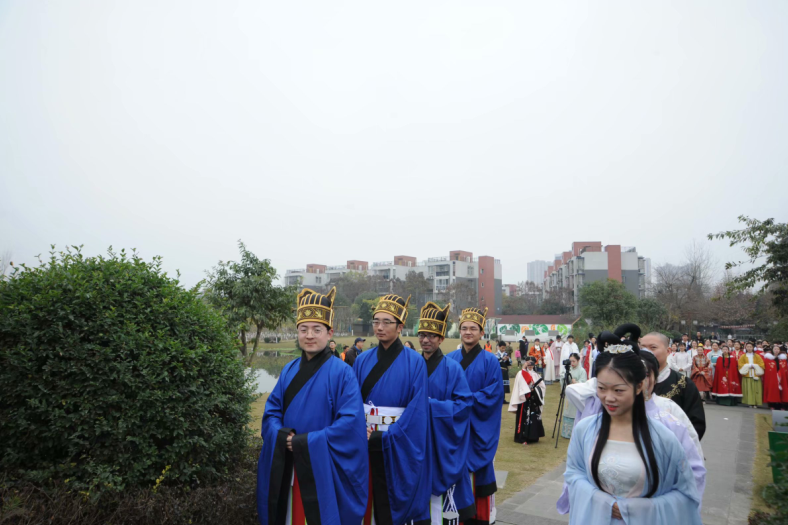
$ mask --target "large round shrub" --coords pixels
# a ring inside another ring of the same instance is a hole
[[[58,480],[92,495],[105,491],[175,482],[190,485],[222,477],[245,448],[252,391],[225,320],[200,299],[197,290],[187,291],[162,271],[159,257],[148,263],[135,255],[109,253],[108,257],[84,257],[78,249],[56,254],[37,268],[28,268],[0,283],[0,470],[12,478],[40,483]]]

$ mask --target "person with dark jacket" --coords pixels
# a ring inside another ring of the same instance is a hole
[[[348,349],[345,353],[345,363],[353,367],[355,360],[362,351],[360,347],[364,345],[359,345],[360,342],[364,343],[365,339],[358,337],[355,341],[353,346]]]

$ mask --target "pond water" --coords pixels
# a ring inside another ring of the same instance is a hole
[[[272,392],[285,365],[289,362],[293,360],[293,356],[264,356],[255,363],[255,368],[249,368],[246,372],[254,375],[255,393],[259,394]]]
[[[272,391],[278,380],[278,375],[275,376],[263,369],[248,369],[248,373],[254,374],[255,380],[255,393],[260,394],[273,392]]]

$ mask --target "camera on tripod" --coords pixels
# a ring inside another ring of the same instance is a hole
[[[565,359],[567,360],[562,361],[562,363],[567,369],[571,367],[571,363],[570,359]]]

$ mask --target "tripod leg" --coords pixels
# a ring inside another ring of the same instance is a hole
[[[556,430],[560,416],[562,412],[565,395],[565,382],[562,388],[559,399],[558,408],[556,414],[556,420],[555,420],[553,433],[550,438],[555,437]]]

